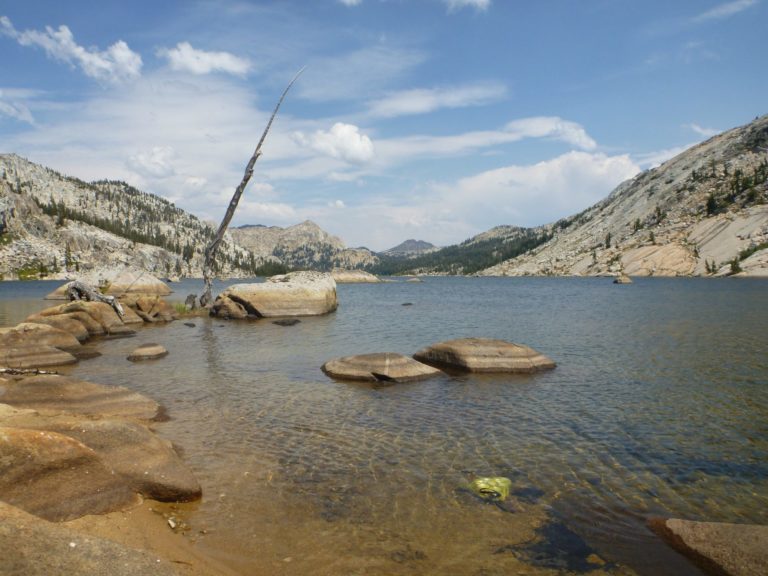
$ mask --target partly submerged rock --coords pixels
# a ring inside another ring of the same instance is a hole
[[[529,373],[553,368],[557,365],[548,357],[527,346],[516,344],[502,340],[483,338],[465,338],[442,342],[426,347],[414,354],[415,359],[426,364],[472,372],[491,373],[497,372],[516,373]]]
[[[160,407],[154,400],[123,387],[103,385],[58,375],[37,375],[24,378],[2,382],[0,388],[3,392],[1,397],[3,403],[16,407],[105,416],[131,417],[143,420],[152,420],[158,418],[161,413]]]
[[[337,307],[336,283],[329,273],[311,272],[302,271],[272,277],[263,283],[233,285],[222,292],[216,299],[211,309],[211,315],[226,318],[297,316],[322,315],[335,311]]]
[[[505,501],[509,496],[512,483],[510,479],[505,477],[482,477],[474,479],[470,484],[469,487],[472,492],[483,499],[491,501]]]
[[[68,351],[80,348],[80,341],[70,333],[46,324],[25,322],[11,328],[0,328],[0,347],[12,347],[16,348],[30,346],[50,346]]]
[[[333,378],[347,380],[404,382],[425,379],[440,374],[440,370],[422,363],[403,355],[395,353],[374,353],[354,356],[343,357],[328,361],[322,367],[323,372]]]
[[[67,365],[76,363],[78,359],[70,353],[51,346],[39,345],[28,345],[30,346],[5,348],[0,346],[0,365],[7,368],[22,369],[38,368]]]
[[[75,518],[88,514],[99,514],[122,509],[139,501],[123,478],[112,471],[93,450],[69,436],[47,431],[0,427],[0,493],[3,501],[48,520],[59,521]]]
[[[161,345],[154,343],[146,343],[133,350],[127,359],[131,361],[138,361],[156,359],[161,358],[168,355],[168,350]]]
[[[333,269],[331,273],[334,280],[337,284],[348,283],[381,283],[381,279],[378,277],[368,272],[360,270]]]
[[[671,545],[708,571],[714,574],[725,574],[731,576],[749,576],[759,574],[768,574],[768,526],[709,522],[701,522],[678,519],[655,519],[650,522],[651,527]]]
[[[615,284],[631,284],[632,282],[631,278],[625,274],[621,274],[615,278],[613,282]]]
[[[132,549],[108,540],[80,533],[67,527],[41,519],[11,505],[0,502],[0,574],[11,576],[89,575],[98,576],[173,576],[177,573],[168,562],[162,561],[148,553]]]

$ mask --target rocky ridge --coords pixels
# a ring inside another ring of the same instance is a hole
[[[725,132],[687,150],[657,168],[646,171],[619,186],[605,199],[579,214],[539,229],[551,232],[552,238],[547,242],[521,255],[481,271],[480,275],[507,276],[538,275],[615,275],[621,273],[638,276],[682,276],[731,275],[768,276],[768,116],[764,116],[747,125]]]
[[[324,231],[314,222],[308,220],[296,225],[285,228],[274,226],[247,225],[231,229],[230,233],[237,244],[249,250],[260,259],[277,262],[289,268],[328,271],[334,268],[357,269],[378,263],[378,257],[367,248],[347,248],[339,238]]]

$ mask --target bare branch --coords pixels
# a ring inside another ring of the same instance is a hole
[[[233,196],[215,236],[206,248],[203,274],[205,285],[204,291],[200,299],[201,305],[206,308],[212,301],[211,288],[214,275],[213,268],[217,251],[225,233],[238,205],[240,199],[253,173],[255,163],[261,155],[261,148],[283,101],[289,90],[304,70],[303,66],[289,83],[281,95],[256,147],[245,169],[244,175]]]

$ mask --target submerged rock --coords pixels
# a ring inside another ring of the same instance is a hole
[[[122,477],[114,474],[94,451],[71,437],[53,432],[4,427],[0,427],[0,492],[3,501],[48,520],[59,521],[75,518],[87,514],[99,514],[122,509],[139,501]]]
[[[11,505],[0,502],[0,573],[9,576],[89,575],[132,576],[173,576],[177,573],[168,562],[161,562],[153,555],[126,547],[109,540],[83,534],[64,526],[41,519]]]
[[[343,357],[326,362],[322,367],[323,372],[332,378],[349,380],[405,382],[423,379],[438,375],[442,371],[403,355],[395,353],[373,353],[354,356]]]
[[[650,522],[651,527],[672,546],[703,568],[713,573],[734,576],[748,576],[768,573],[768,526],[709,522],[701,522],[678,519],[655,519]]]
[[[217,297],[211,309],[211,315],[224,318],[232,318],[322,315],[335,311],[337,306],[336,284],[330,274],[315,272],[295,272],[284,275],[271,277],[265,283],[245,284],[237,284],[226,289]]]
[[[631,284],[632,282],[631,278],[625,274],[621,274],[615,278],[613,282],[615,284]]]
[[[168,350],[164,347],[158,344],[152,343],[146,343],[133,350],[127,359],[131,361],[138,361],[154,359],[158,359],[168,355]]]
[[[557,365],[548,357],[527,346],[516,344],[502,340],[483,338],[465,338],[442,342],[426,347],[414,354],[415,359],[426,364],[472,372],[487,373],[501,372],[512,373],[529,373],[553,368]]]

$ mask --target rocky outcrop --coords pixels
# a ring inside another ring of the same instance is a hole
[[[68,351],[75,351],[80,348],[81,344],[77,337],[68,332],[46,324],[24,322],[12,328],[0,328],[0,347],[17,348],[28,346],[49,346]]]
[[[263,259],[281,263],[292,268],[319,270],[330,270],[335,267],[346,268],[359,268],[377,263],[378,259],[372,252],[364,248],[347,248],[340,239],[327,233],[316,224],[308,220],[299,224],[285,228],[248,225],[230,229],[233,240],[239,245],[249,250],[255,255]]]
[[[749,576],[768,573],[768,526],[693,521],[677,519],[656,519],[651,521],[651,527],[673,547],[690,558],[701,567],[714,574],[723,574],[729,576]]]
[[[1,397],[3,403],[16,407],[88,415],[133,418],[148,421],[158,418],[161,414],[160,407],[154,400],[123,387],[103,385],[60,375],[34,375],[22,379],[6,380],[0,383],[3,393]]]
[[[768,146],[768,116],[764,116],[745,126],[725,132],[687,150],[657,168],[646,171],[617,187],[607,198],[578,214],[537,229],[553,236],[551,240],[519,256],[482,271],[481,275],[511,276],[534,275],[607,275],[622,271],[633,276],[654,276],[725,275],[741,270],[740,275],[760,276],[768,274],[765,266],[768,259],[768,160],[764,149]]]
[[[377,276],[361,270],[351,270],[335,269],[330,273],[337,284],[348,283],[380,283],[381,279]]]
[[[482,338],[465,338],[442,342],[426,347],[414,354],[415,359],[426,364],[457,370],[482,373],[530,373],[554,368],[556,364],[549,358],[527,346],[516,344],[501,340]]]
[[[122,267],[117,268],[96,270],[86,273],[73,275],[73,278],[90,286],[99,287],[103,294],[115,296],[121,298],[127,295],[164,296],[171,294],[172,290],[162,281],[150,273],[132,266]],[[47,300],[68,300],[67,289],[67,282],[46,296]]]
[[[336,284],[330,274],[315,272],[296,272],[284,275],[271,277],[265,283],[249,284],[238,284],[225,289],[216,299],[211,309],[211,316],[234,319],[287,316],[301,316],[320,315],[335,311],[337,306]]]
[[[110,469],[94,451],[71,437],[53,432],[4,427],[0,426],[0,492],[3,501],[47,520],[60,521],[74,518],[87,514],[99,514],[118,510],[139,502],[137,497],[123,480]]]
[[[334,379],[382,382],[406,382],[424,379],[441,374],[440,370],[422,363],[403,355],[395,353],[374,353],[343,357],[327,361],[322,367],[323,372]]]
[[[69,353],[54,347],[42,345],[29,344],[19,348],[0,346],[0,366],[12,369],[21,369],[44,368],[58,366],[62,366],[77,363],[78,359]]]
[[[169,442],[160,438],[138,420],[91,416],[87,417],[66,413],[41,413],[33,410],[12,408],[8,405],[0,404],[0,426],[32,430],[53,432],[75,439],[95,452],[107,468],[121,476],[131,490],[158,501],[187,501],[199,499],[201,492],[201,487],[190,470],[181,460]]]
[[[85,535],[64,526],[41,519],[11,505],[0,502],[0,573],[6,576],[100,575],[119,576],[173,576],[177,574],[169,562],[161,561],[153,555],[126,547],[109,540]]]

